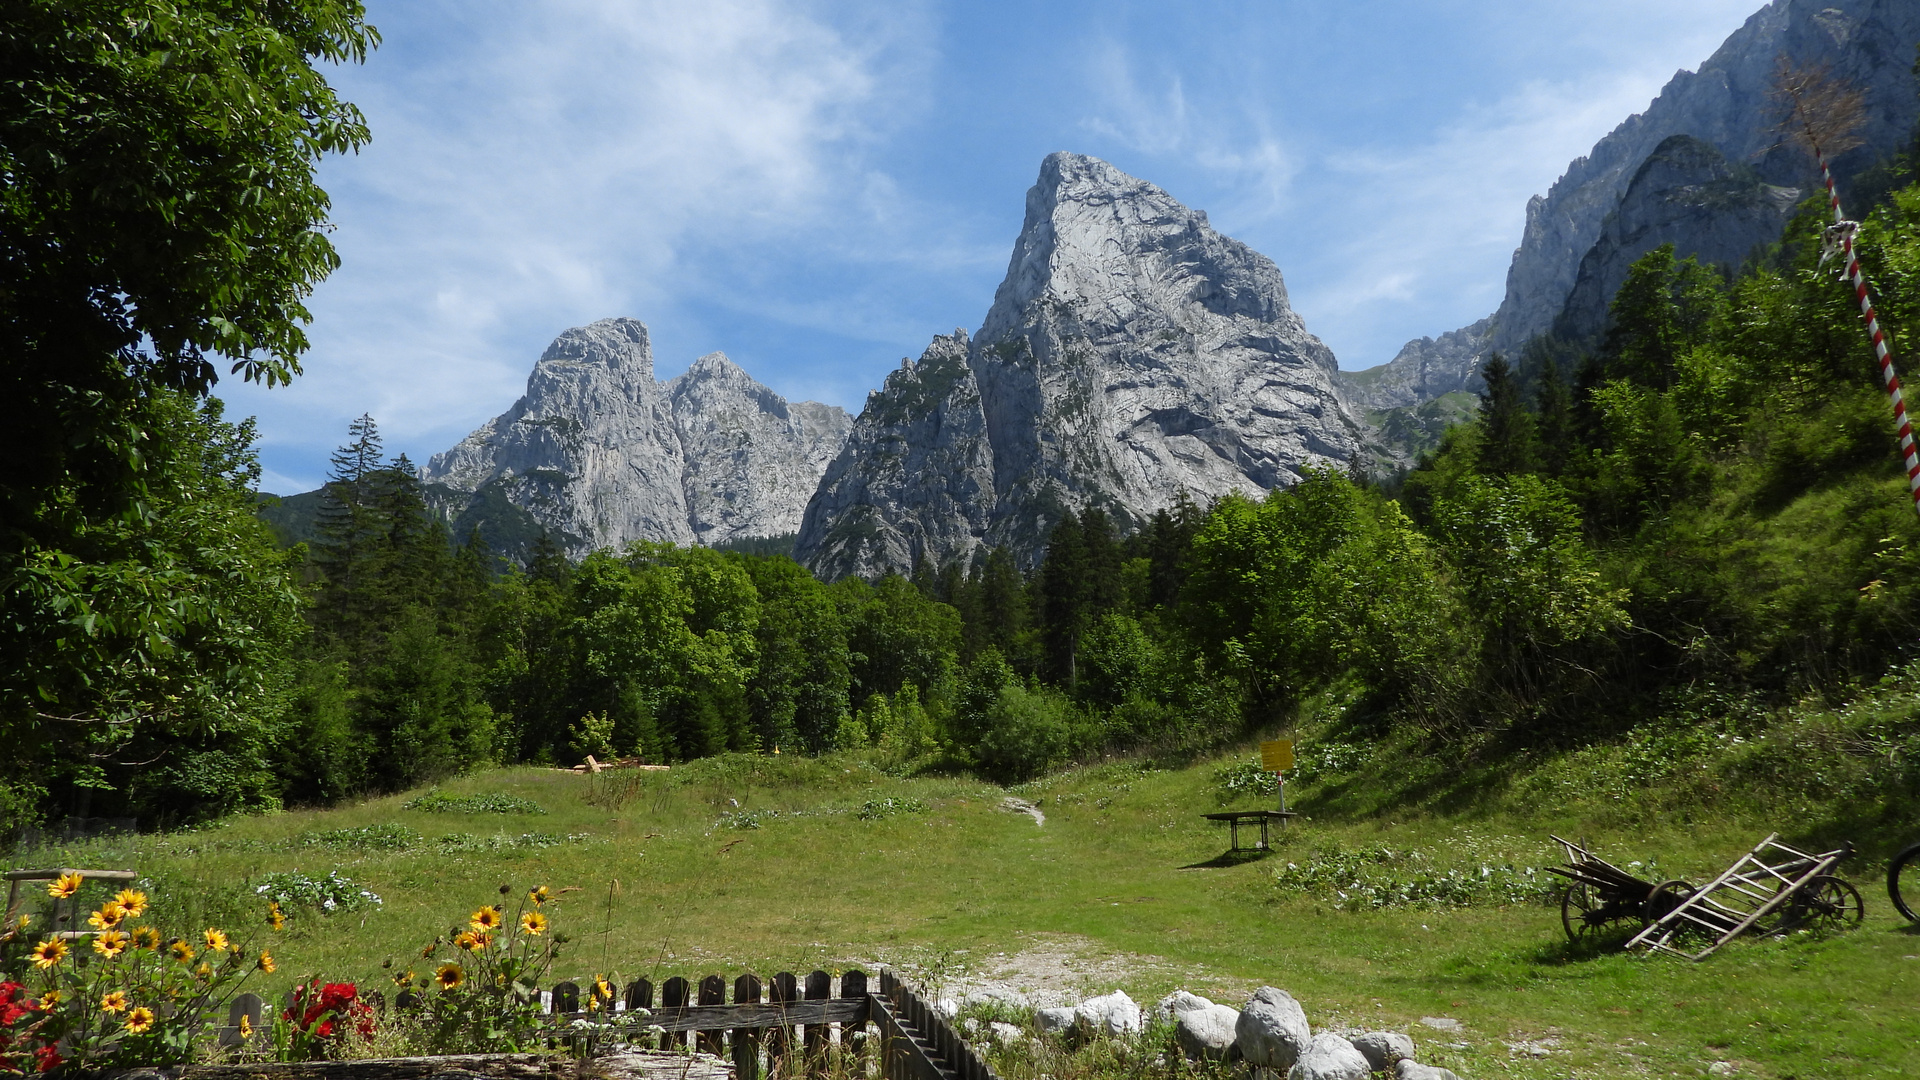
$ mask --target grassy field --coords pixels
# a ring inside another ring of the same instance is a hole
[[[1479,783],[1462,764],[1373,753],[1371,766],[1323,776],[1295,796],[1310,816],[1285,832],[1272,856],[1243,862],[1221,857],[1226,836],[1198,815],[1256,799],[1222,786],[1222,761],[1164,770],[1125,760],[1091,765],[1014,790],[1045,813],[1045,825],[1002,807],[1007,790],[965,779],[899,779],[858,758],[728,757],[656,773],[588,777],[543,769],[494,770],[446,784],[445,795],[513,794],[546,813],[459,813],[406,807],[418,792],[332,809],[235,820],[194,832],[101,841],[11,862],[135,868],[152,879],[157,909],[182,932],[210,921],[259,923],[253,887],[267,872],[340,873],[382,897],[379,907],[328,914],[302,907],[274,947],[282,965],[269,990],[306,975],[373,981],[417,961],[419,948],[508,886],[561,888],[555,927],[573,938],[556,974],[577,978],[610,971],[624,978],[894,965],[940,990],[988,980],[1069,997],[1121,988],[1145,1004],[1181,987],[1237,1006],[1259,984],[1282,986],[1303,1001],[1314,1024],[1401,1028],[1413,1033],[1427,1059],[1474,1078],[1696,1076],[1723,1060],[1745,1076],[1818,1078],[1912,1075],[1913,1034],[1920,1029],[1920,937],[1894,914],[1872,872],[1872,852],[1849,869],[1867,899],[1867,923],[1854,933],[1737,943],[1701,965],[1570,948],[1539,870],[1560,860],[1546,833],[1581,836],[1617,863],[1657,859],[1645,876],[1708,877],[1767,832],[1768,808],[1685,813],[1687,775],[1620,780],[1641,793],[1621,798],[1605,781],[1633,763],[1631,746],[1604,758],[1534,759],[1516,783]],[[1421,1025],[1423,1016],[1460,1020],[1458,1034]],[[1467,804],[1456,793],[1468,781],[1489,795]],[[1425,780],[1385,798],[1395,776]]]

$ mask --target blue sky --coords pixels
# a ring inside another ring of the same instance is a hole
[[[1694,68],[1759,6],[1757,0],[1437,0],[1208,3],[988,3],[569,0],[370,0],[385,43],[364,66],[338,69],[333,81],[368,114],[375,140],[362,154],[323,163],[343,266],[315,293],[305,374],[288,389],[222,384],[231,414],[259,416],[266,491],[315,488],[351,417],[371,411],[392,450],[423,461],[512,404],[544,345],[565,328],[610,315],[637,316],[651,327],[660,378],[717,349],[784,395],[857,407],[888,370],[938,333],[977,328],[1004,270],[1041,157],[1057,149],[1093,154],[1160,186],[1278,263],[1304,321],[1350,369],[1386,362],[1406,340],[1454,329],[1495,309],[1530,198],[1657,91],[1678,68]]]

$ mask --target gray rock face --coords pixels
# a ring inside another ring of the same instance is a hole
[[[934,339],[917,363],[907,361],[888,375],[882,388],[872,393],[806,508],[795,555],[829,581],[850,575],[877,577],[890,568],[910,569],[918,553],[968,552],[986,533],[994,506],[993,458],[978,386],[969,362],[970,339],[964,330]]]
[[[1545,195],[1530,202],[1523,239],[1510,267],[1505,298],[1495,316],[1491,348],[1513,351],[1550,327],[1577,281],[1580,265],[1643,162],[1669,137],[1685,133],[1713,145],[1729,160],[1753,163],[1763,181],[1786,187],[1810,186],[1816,174],[1799,149],[1778,144],[1779,110],[1769,98],[1777,56],[1785,55],[1797,64],[1822,64],[1866,93],[1869,123],[1860,133],[1868,145],[1840,156],[1833,164],[1842,181],[1904,141],[1917,117],[1911,43],[1920,39],[1920,7],[1907,0],[1775,0],[1748,19],[1696,72],[1678,72],[1644,113],[1631,116],[1570,167]]]
[[[1401,1032],[1375,1031],[1349,1037],[1354,1047],[1367,1061],[1373,1071],[1389,1071],[1400,1061],[1413,1059],[1416,1055],[1416,1047],[1411,1037]]]
[[[1479,390],[1478,370],[1487,353],[1492,322],[1491,317],[1434,338],[1410,340],[1389,363],[1361,371],[1340,371],[1336,378],[1346,400],[1361,409],[1378,410],[1413,407],[1457,390]]]
[[[1404,1059],[1396,1063],[1394,1070],[1395,1080],[1463,1080],[1456,1073],[1443,1067],[1421,1064],[1409,1059]]]
[[[1359,449],[1358,426],[1334,391],[1335,359],[1289,307],[1282,275],[1270,260],[1222,234],[1167,193],[1091,157],[1056,152],[1044,161],[1008,271],[975,339],[942,338],[870,399],[844,454],[830,469],[802,527],[796,555],[823,576],[908,568],[921,553],[938,563],[966,556],[979,546],[1005,544],[1030,564],[1063,513],[1098,503],[1126,530],[1187,495],[1198,503],[1236,489],[1253,493],[1292,483],[1304,463],[1344,463]]]
[[[1806,190],[1765,183],[1753,168],[1729,161],[1712,145],[1688,135],[1675,135],[1662,142],[1638,169],[1615,210],[1604,220],[1599,238],[1582,259],[1576,280],[1553,332],[1567,340],[1596,343],[1606,329],[1609,306],[1634,261],[1665,242],[1674,244],[1676,259],[1691,256],[1732,273],[1755,251],[1778,237]]]
[[[1323,1033],[1315,1037],[1288,1072],[1288,1080],[1365,1080],[1372,1070],[1368,1061],[1345,1037],[1330,1033]]]
[[[1696,237],[1736,263],[1755,245],[1777,239],[1779,228],[1763,204],[1792,188],[1811,189],[1818,175],[1801,150],[1779,142],[1780,110],[1770,99],[1776,59],[1783,55],[1799,65],[1822,65],[1866,94],[1868,125],[1859,133],[1867,143],[1832,162],[1840,184],[1904,143],[1919,116],[1910,43],[1920,39],[1920,7],[1909,0],[1773,0],[1733,33],[1697,71],[1678,71],[1644,112],[1628,117],[1583,157],[1574,161],[1546,194],[1530,200],[1522,240],[1511,261],[1503,300],[1491,319],[1440,337],[1432,347],[1413,341],[1390,364],[1343,376],[1342,387],[1356,404],[1372,410],[1414,404],[1401,389],[1424,394],[1416,376],[1428,369],[1468,375],[1458,386],[1438,378],[1431,389],[1472,389],[1471,376],[1488,350],[1516,353],[1532,338],[1553,329],[1582,277],[1583,266],[1617,209],[1648,227],[1641,253],[1671,239],[1684,250]],[[1651,201],[1629,210],[1622,201],[1648,161],[1668,139],[1689,135],[1743,166],[1759,184],[1781,190],[1727,207],[1670,207],[1682,227],[1670,236],[1655,221],[1662,209]],[[1454,335],[1483,339],[1470,349],[1472,367],[1443,344]],[[1595,270],[1601,313],[1612,296],[1603,284],[1613,275]],[[1581,320],[1591,326],[1593,299],[1581,297]]]
[[[1074,1007],[1069,1006],[1040,1008],[1034,1011],[1034,1028],[1044,1034],[1056,1034],[1064,1032],[1072,1028],[1078,1020],[1078,1015]]]
[[[1236,1044],[1241,1055],[1251,1066],[1289,1071],[1312,1042],[1312,1034],[1302,1007],[1290,994],[1273,986],[1258,988],[1242,1009],[1236,1025]]]
[[[1236,1042],[1239,1013],[1229,1006],[1209,1003],[1202,1007],[1186,1009],[1176,1013],[1176,1040],[1187,1057],[1199,1060],[1224,1061],[1232,1056]]]
[[[1075,1007],[1076,1016],[1094,1033],[1112,1037],[1136,1035],[1143,1029],[1141,1009],[1124,991],[1116,991],[1110,994],[1087,999]]]
[[[843,410],[814,403],[789,404],[717,353],[701,358],[687,373],[665,384],[655,380],[647,329],[639,320],[606,319],[564,332],[549,346],[529,377],[526,394],[509,410],[427,464],[422,479],[462,492],[503,499],[557,534],[571,554],[643,540],[712,544],[743,537],[779,535],[797,530],[804,503],[850,424]]]

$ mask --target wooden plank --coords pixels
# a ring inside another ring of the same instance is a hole
[[[804,1046],[809,1076],[824,1077],[830,1042],[830,1027],[822,1022],[804,1026]],[[825,1001],[832,998],[832,977],[825,970],[815,970],[807,975],[804,986],[805,999],[809,1002]]]
[[[883,1076],[888,1080],[951,1080],[935,1061],[928,1048],[893,1010],[891,1003],[884,998],[874,998],[873,1003],[875,1017],[881,1029]]]
[[[863,1016],[860,1020],[843,1022],[841,1028],[841,1040],[843,1051],[854,1059],[846,1071],[855,1076],[865,1076],[864,1057],[868,1051],[867,1019]],[[866,1008],[868,993],[868,979],[865,973],[856,969],[843,972],[840,978],[840,998],[858,1001]]]
[[[489,1080],[730,1080],[732,1073],[726,1064],[710,1058],[652,1051],[623,1051],[580,1063],[563,1056],[529,1054],[507,1055],[475,1055],[227,1065],[197,1065],[119,1070],[91,1074],[95,1080],[436,1080],[473,1080],[480,1077]]]
[[[726,1003],[726,983],[723,977],[717,974],[712,974],[700,980],[697,1003],[701,1006],[717,1006]],[[723,1029],[702,1029],[697,1041],[700,1052],[718,1057],[722,1056]]]
[[[0,874],[0,880],[17,881],[46,880],[50,881],[67,874],[79,874],[87,880],[130,882],[138,879],[138,874],[131,870],[93,870],[63,867],[44,869],[26,869],[10,871]]]
[[[735,1070],[739,1080],[758,1080],[760,1069],[761,1029],[748,1027],[731,1029],[732,1054]],[[761,983],[756,975],[744,974],[736,979],[734,985],[734,1005],[758,1005],[761,1000]]]
[[[552,1012],[559,1014],[572,1014],[580,1012],[580,994],[578,985],[571,981],[564,981],[555,985],[552,991]]]
[[[654,1003],[654,987],[650,980],[642,978],[636,980],[627,987],[625,994],[625,1003],[629,1011],[641,1009],[651,1010]]]
[[[793,973],[784,971],[776,974],[770,983],[768,998],[770,1005],[780,1007],[782,1017],[790,1015],[792,1010],[801,1000],[797,981]],[[786,1059],[792,1054],[792,1035],[789,1025],[796,1021],[787,1020],[773,1026],[768,1043],[770,1068],[784,1071],[784,1067],[772,1063]]]
[[[687,979],[677,976],[668,979],[661,987],[661,1009],[655,1014],[668,1013],[691,1005],[691,989]],[[661,1049],[665,1050],[686,1046],[686,1038],[684,1032],[691,1029],[659,1024],[665,1030],[661,1038]]]

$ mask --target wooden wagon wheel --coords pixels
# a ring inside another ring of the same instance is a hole
[[[1650,926],[1662,919],[1694,896],[1696,888],[1686,881],[1679,879],[1671,879],[1654,886],[1642,907],[1642,925]]]
[[[1564,891],[1561,907],[1563,926],[1569,939],[1575,942],[1585,941],[1596,932],[1610,917],[1603,913],[1605,906],[1596,896],[1594,890],[1588,885],[1576,882],[1568,885]]]
[[[1864,916],[1863,900],[1855,887],[1841,878],[1830,875],[1817,875],[1806,882],[1786,904],[1777,932],[1785,932],[1799,929],[1846,930],[1859,926]]]

